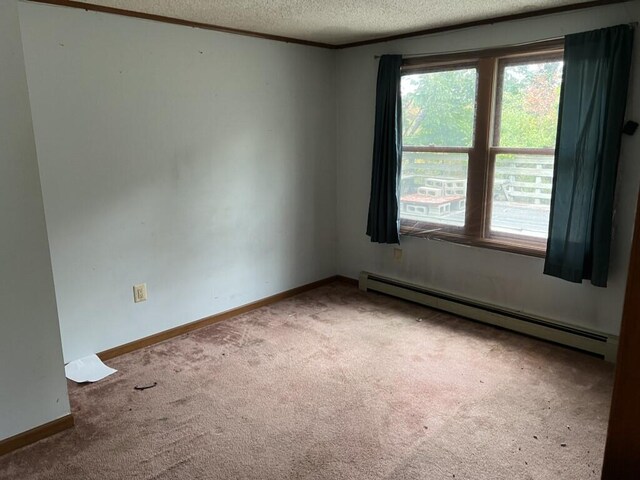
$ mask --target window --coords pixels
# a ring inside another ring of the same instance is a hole
[[[554,152],[562,71],[562,43],[546,42],[538,45],[476,53],[474,58],[460,56],[405,60],[401,86],[403,117],[403,150],[400,189],[400,214],[402,234],[442,237],[456,241],[538,255],[544,254],[549,218]]]

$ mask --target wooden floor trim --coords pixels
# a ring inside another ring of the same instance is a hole
[[[337,275],[339,276],[336,276],[336,281],[340,281],[357,287],[359,284],[359,280],[344,276],[340,275]]]
[[[74,426],[74,420],[73,415],[69,414],[60,418],[29,430],[6,439],[0,441],[0,456],[4,455],[21,448],[58,433],[70,428]]]
[[[99,357],[104,361],[145,347],[159,343],[192,331],[257,309],[317,288],[338,281],[356,285],[357,281],[348,277],[338,276],[332,276],[327,278],[285,291],[245,305],[180,326],[98,353]],[[6,454],[70,428],[74,425],[74,417],[70,414],[4,440],[0,441],[0,456]]]
[[[245,305],[176,327],[103,351],[97,354],[100,359],[105,361],[124,354],[149,346],[159,343],[195,330],[257,309],[266,306],[302,293],[336,281],[350,280],[345,277],[334,276],[285,291]]]

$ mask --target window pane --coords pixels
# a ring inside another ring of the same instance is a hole
[[[400,196],[400,217],[404,219],[421,221],[445,225],[465,226],[466,190],[468,163],[468,153],[415,153],[403,152]]]
[[[476,96],[477,73],[475,68],[460,69],[407,75],[402,76],[401,88],[403,115],[403,144],[414,146],[471,146],[473,139]]]
[[[492,231],[542,238],[547,238],[548,231],[554,159],[549,155],[526,155],[505,154],[496,156],[496,163],[494,175],[493,200],[491,227]]]
[[[504,67],[501,96],[498,111],[500,116],[497,142],[497,146],[512,147],[555,148],[555,143],[563,61],[547,61],[517,65],[512,65]]]

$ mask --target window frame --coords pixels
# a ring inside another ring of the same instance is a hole
[[[497,146],[500,124],[500,97],[505,67],[537,59],[562,60],[564,47],[564,38],[525,45],[483,50],[470,53],[461,53],[409,58],[403,60],[401,75],[407,75],[461,68],[477,68],[476,98],[473,141],[471,147],[429,147],[402,145],[402,152],[468,153],[467,195],[464,227],[404,219],[400,219],[400,234],[409,236],[450,241],[463,244],[495,249],[539,257],[545,257],[547,239],[492,231],[491,226],[493,184],[496,156],[505,153],[554,155],[555,148],[522,148]]]

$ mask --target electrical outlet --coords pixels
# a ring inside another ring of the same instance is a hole
[[[142,284],[134,285],[133,288],[134,298],[134,302],[137,303],[142,302],[147,300],[147,289],[146,282]]]
[[[401,261],[403,256],[403,250],[399,248],[394,248],[393,252],[393,256],[396,261]]]

